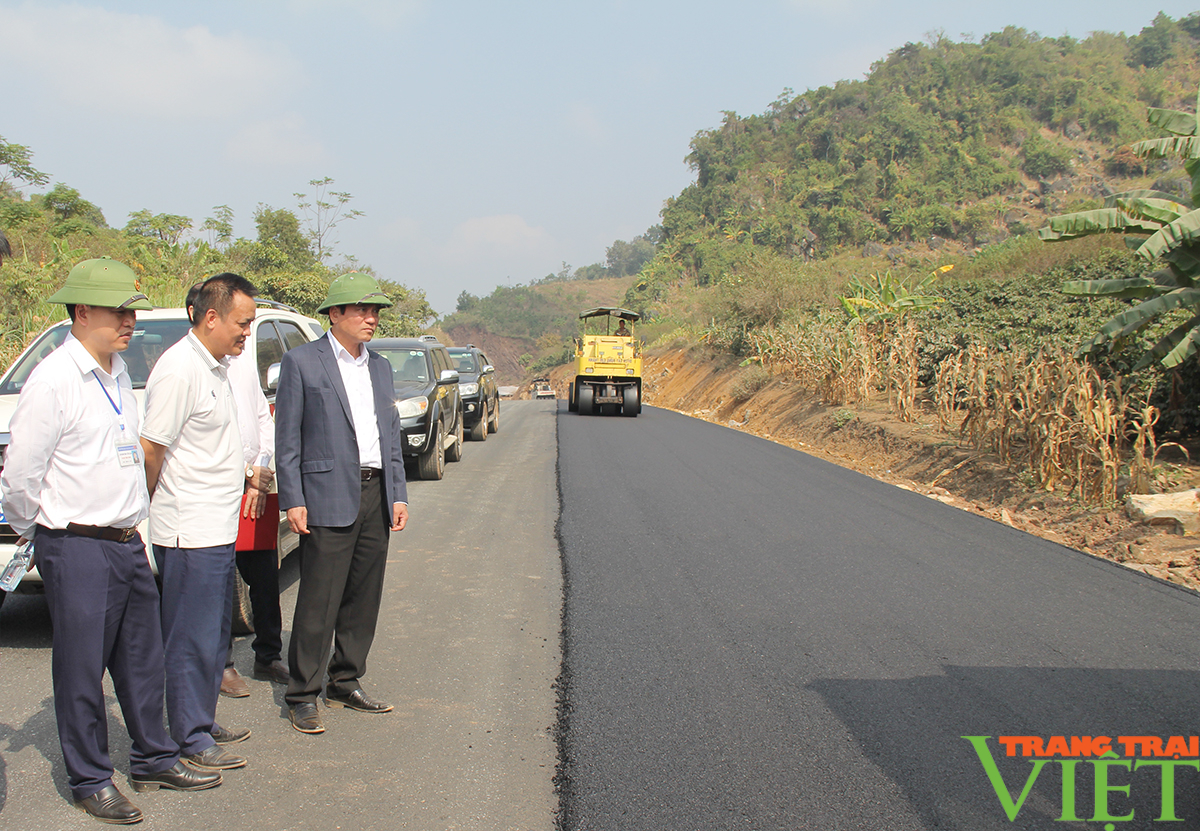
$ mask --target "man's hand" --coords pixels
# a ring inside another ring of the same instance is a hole
[[[255,476],[247,479],[248,487],[265,493],[269,491],[274,479],[274,472],[268,467],[252,466]]]
[[[151,442],[141,437],[140,442],[143,452],[148,492],[151,498],[155,491],[164,461],[167,449],[165,446]]]
[[[310,534],[307,527],[307,509],[304,505],[286,510],[287,519],[293,532],[302,535]]]
[[[260,490],[253,487],[248,487],[246,493],[243,508],[242,516],[246,517],[261,518],[265,512],[267,501],[265,491]]]
[[[393,506],[393,523],[390,530],[394,532],[403,530],[407,523],[408,519],[408,509],[406,504],[402,503],[395,503]]]

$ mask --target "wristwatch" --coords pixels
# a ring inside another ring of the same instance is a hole
[[[254,477],[254,470],[253,466],[247,466],[245,472],[246,478],[251,481]]]

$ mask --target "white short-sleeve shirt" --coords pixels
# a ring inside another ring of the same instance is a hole
[[[228,359],[218,361],[191,331],[187,336],[162,354],[148,379],[146,390],[146,414],[141,433],[145,439],[168,448],[150,508],[149,532],[152,543],[166,547],[199,548],[230,544],[236,541],[245,470],[236,407],[227,374]]]

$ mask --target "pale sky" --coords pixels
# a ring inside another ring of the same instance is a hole
[[[506,0],[212,0],[190,3],[137,0],[0,2],[0,136],[33,149],[34,165],[98,205],[114,228],[139,209],[190,216],[197,226],[223,203],[235,211],[235,234],[253,238],[256,204],[291,208],[312,179],[331,177],[365,216],[340,226],[337,252],[355,255],[386,278],[424,289],[438,313],[450,313],[463,289],[480,295],[572,266],[602,262],[613,239],[630,239],[658,222],[663,202],[694,180],[684,161],[695,133],[718,126],[725,109],[746,115],[763,112],[786,86],[798,91],[859,77],[890,51],[939,29],[954,40],[1016,25],[1050,36],[1106,31],[1136,34],[1161,10],[1177,19],[1200,7],[1200,0],[1146,4],[1101,0],[1079,5],[1018,0],[996,4],[870,0],[692,0]]]

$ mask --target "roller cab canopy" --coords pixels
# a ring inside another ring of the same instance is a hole
[[[599,307],[579,313],[579,319],[584,320],[589,318],[606,316],[619,318],[631,322],[640,320],[640,314],[634,311],[613,307]]]

